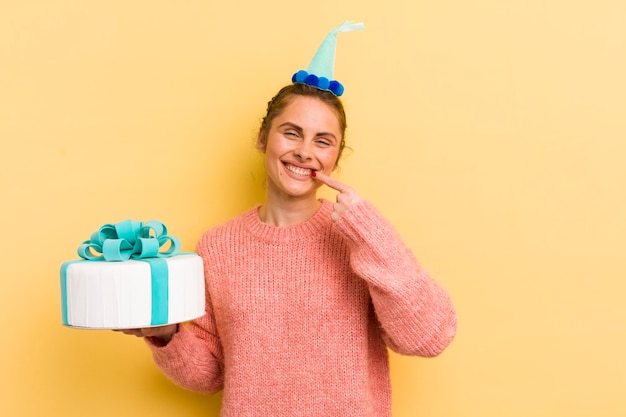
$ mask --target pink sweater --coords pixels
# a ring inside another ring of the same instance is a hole
[[[156,363],[172,381],[191,390],[212,393],[223,389],[222,417],[260,416],[265,417],[391,416],[388,347],[398,353],[430,357],[439,354],[453,339],[456,329],[456,315],[448,295],[418,264],[409,249],[370,203],[364,201],[353,206],[335,223],[331,222],[332,203],[324,199],[322,207],[310,220],[294,226],[275,227],[260,222],[256,208],[204,234],[198,245],[198,253],[204,258],[208,315],[182,326],[166,346],[159,347],[149,342]]]

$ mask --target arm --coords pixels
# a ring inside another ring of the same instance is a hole
[[[362,201],[346,210],[336,223],[337,229],[347,240],[350,247],[350,263],[354,272],[367,282],[377,317],[383,330],[383,337],[387,345],[393,350],[402,354],[430,357],[438,355],[450,344],[456,334],[456,314],[448,294],[439,286],[419,264],[410,250],[403,243],[395,231],[368,201]]]
[[[223,388],[223,358],[221,346],[217,337],[213,336],[209,329],[214,327],[211,323],[211,319],[206,315],[187,324],[175,324],[156,327],[115,330],[127,334],[143,338],[152,351],[154,361],[167,377],[175,383],[187,389],[204,393],[214,393]]]
[[[362,200],[355,190],[320,172],[316,172],[314,177],[339,192],[332,216],[338,230],[346,239],[350,248],[350,263],[353,270],[357,275],[367,282],[377,317],[381,325],[385,342],[391,349],[399,353],[429,357],[439,355],[450,343],[456,334],[456,312],[447,293],[421,268],[411,251],[403,243],[391,226],[370,203]]]
[[[205,316],[183,325],[178,325],[178,330],[167,343],[163,343],[161,340],[149,337],[144,338],[152,351],[154,360],[157,365],[171,381],[187,389],[204,393],[213,393],[223,389],[223,354],[220,342],[215,333],[215,325],[211,315],[208,311]]]

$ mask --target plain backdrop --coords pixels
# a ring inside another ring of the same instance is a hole
[[[109,331],[84,331],[60,325],[59,265],[76,257],[76,247],[101,225],[126,219],[163,221],[190,251],[203,231],[262,202],[264,183],[262,161],[253,144],[268,100],[300,69],[304,69],[326,33],[347,19],[365,22],[366,30],[339,35],[335,75],[346,87],[349,153],[336,176],[373,202],[392,223],[426,269],[449,291],[458,310],[458,337],[438,359],[391,356],[394,417],[477,416],[483,417],[620,416],[626,415],[626,303],[626,188],[626,3],[620,0],[523,0],[357,1],[151,1],[1,0],[0,5],[0,253],[2,264],[0,299],[0,392],[3,416],[218,416],[220,397],[195,394],[174,386],[159,372],[141,340]]]

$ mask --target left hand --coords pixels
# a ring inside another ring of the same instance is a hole
[[[358,193],[354,189],[327,175],[319,171],[315,171],[313,177],[331,188],[338,191],[339,193],[336,198],[336,202],[334,205],[334,210],[331,216],[332,221],[337,221],[349,207],[362,200]]]

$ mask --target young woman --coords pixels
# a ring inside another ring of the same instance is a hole
[[[361,199],[355,190],[330,177],[339,160],[344,146],[346,119],[341,101],[333,93],[297,83],[285,87],[270,101],[258,135],[257,148],[264,154],[267,179],[265,203],[203,234],[197,249],[205,262],[207,315],[190,323],[159,328],[130,330],[125,333],[145,336],[156,363],[172,381],[189,389],[207,393],[223,390],[222,416],[387,416],[391,414],[389,373],[387,347],[402,354],[432,357],[443,351],[456,335],[456,314],[447,293],[423,270],[396,233],[370,202]],[[338,191],[336,202],[317,199],[316,190],[324,184]]]

